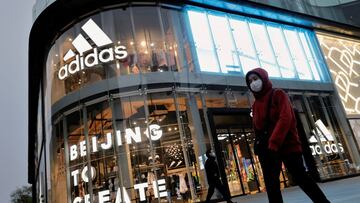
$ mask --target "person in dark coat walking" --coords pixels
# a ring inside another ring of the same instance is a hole
[[[257,68],[250,71],[246,74],[246,82],[248,87],[255,97],[255,101],[252,106],[253,124],[255,135],[255,139],[254,150],[260,161],[262,167],[268,199],[270,203],[283,203],[280,187],[279,177],[282,163],[283,162],[295,181],[300,187],[310,198],[313,202],[320,203],[330,203],[313,179],[307,174],[303,163],[301,143],[297,131],[295,114],[287,94],[281,89],[273,89],[272,84],[268,77],[268,73],[263,68]]]
[[[206,203],[210,202],[210,200],[214,192],[215,187],[222,195],[224,200],[225,200],[229,203],[233,203],[230,198],[228,194],[225,190],[225,188],[220,179],[219,169],[217,164],[215,160],[216,157],[214,152],[210,149],[206,152],[207,159],[208,158],[205,163],[205,167],[208,183],[209,185],[208,192],[206,200]]]

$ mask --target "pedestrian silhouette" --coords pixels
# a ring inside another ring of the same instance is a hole
[[[283,203],[280,187],[280,183],[279,179],[282,163],[283,162],[295,181],[300,187],[310,198],[313,202],[320,203],[330,203],[313,179],[307,174],[303,163],[301,143],[298,134],[295,115],[291,104],[287,94],[282,89],[273,89],[267,73],[263,68],[257,68],[250,71],[246,75],[246,83],[255,98],[255,102],[252,106],[253,121],[253,125],[255,133],[255,137],[254,150],[260,161],[263,172],[268,199],[270,203]]]
[[[214,192],[215,188],[220,192],[223,197],[223,199],[229,203],[233,203],[230,198],[229,194],[226,192],[225,188],[220,179],[219,169],[215,159],[216,159],[215,153],[210,149],[206,151],[206,153],[207,159],[205,163],[205,167],[208,183],[209,184],[208,193],[206,199],[206,203],[210,202],[210,200]]]

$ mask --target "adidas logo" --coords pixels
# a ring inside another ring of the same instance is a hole
[[[107,63],[111,62],[115,60],[120,60],[126,58],[128,54],[125,46],[116,46],[108,48],[100,49],[100,48],[114,43],[93,20],[89,19],[81,28],[86,35],[96,46],[94,49],[86,38],[85,38],[83,34],[79,34],[72,42],[72,44],[77,52],[77,54],[71,49],[66,53],[63,59],[66,63],[65,65],[61,67],[58,73],[58,78],[62,80],[77,72],[86,68],[90,68],[95,66],[101,63]]]
[[[344,147],[343,149],[342,143],[333,143],[334,139],[334,137],[331,133],[326,127],[323,122],[320,119],[315,122],[315,130],[312,131],[312,135],[309,140],[310,146],[309,146],[312,152],[313,157],[314,156],[324,154],[332,154],[343,153],[344,151]],[[317,135],[318,139],[316,137]]]
[[[320,119],[315,122],[315,130],[312,131],[313,135],[310,137],[309,142],[312,143],[318,143],[318,141],[315,136],[317,135],[319,136],[319,140],[322,142],[330,141],[334,141],[334,137],[333,136],[321,120]]]

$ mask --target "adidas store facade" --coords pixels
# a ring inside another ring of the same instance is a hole
[[[35,202],[198,202],[205,199],[208,187],[204,167],[206,149],[215,149],[222,179],[231,196],[246,195],[266,191],[259,162],[253,151],[254,134],[252,130],[250,106],[254,99],[247,89],[244,76],[251,68],[262,66],[269,72],[275,87],[282,88],[287,91],[293,104],[296,109],[301,131],[306,167],[314,178],[324,181],[358,174],[360,162],[358,148],[334,85],[314,29],[302,19],[300,15],[290,18],[289,13],[250,3],[240,4],[208,5],[189,0],[186,4],[172,4],[168,2],[135,1],[131,3],[119,1],[56,1],[43,10],[35,20],[30,38],[29,77],[30,92],[29,107],[29,181],[33,186]],[[284,167],[281,174],[281,187],[287,187],[293,184]],[[272,19],[273,14],[288,20],[283,21]],[[262,10],[262,15],[255,13],[254,8]],[[66,16],[61,15],[65,9],[69,12]]]

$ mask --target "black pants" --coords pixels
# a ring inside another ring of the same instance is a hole
[[[306,173],[303,163],[302,155],[299,153],[292,153],[287,155],[281,156],[272,152],[259,155],[260,162],[262,167],[269,203],[283,203],[283,201],[280,189],[280,184],[279,177],[281,169],[282,162],[283,162],[295,181],[299,186],[309,197],[313,202],[318,203],[331,203],[327,199],[324,194],[313,179]]]
[[[215,187],[219,192],[220,192],[223,197],[223,199],[227,201],[227,202],[231,202],[230,198],[225,189],[225,187],[221,182],[220,180],[217,180],[212,183],[209,183],[208,193],[207,194],[206,203],[209,203],[212,196],[214,192]]]

